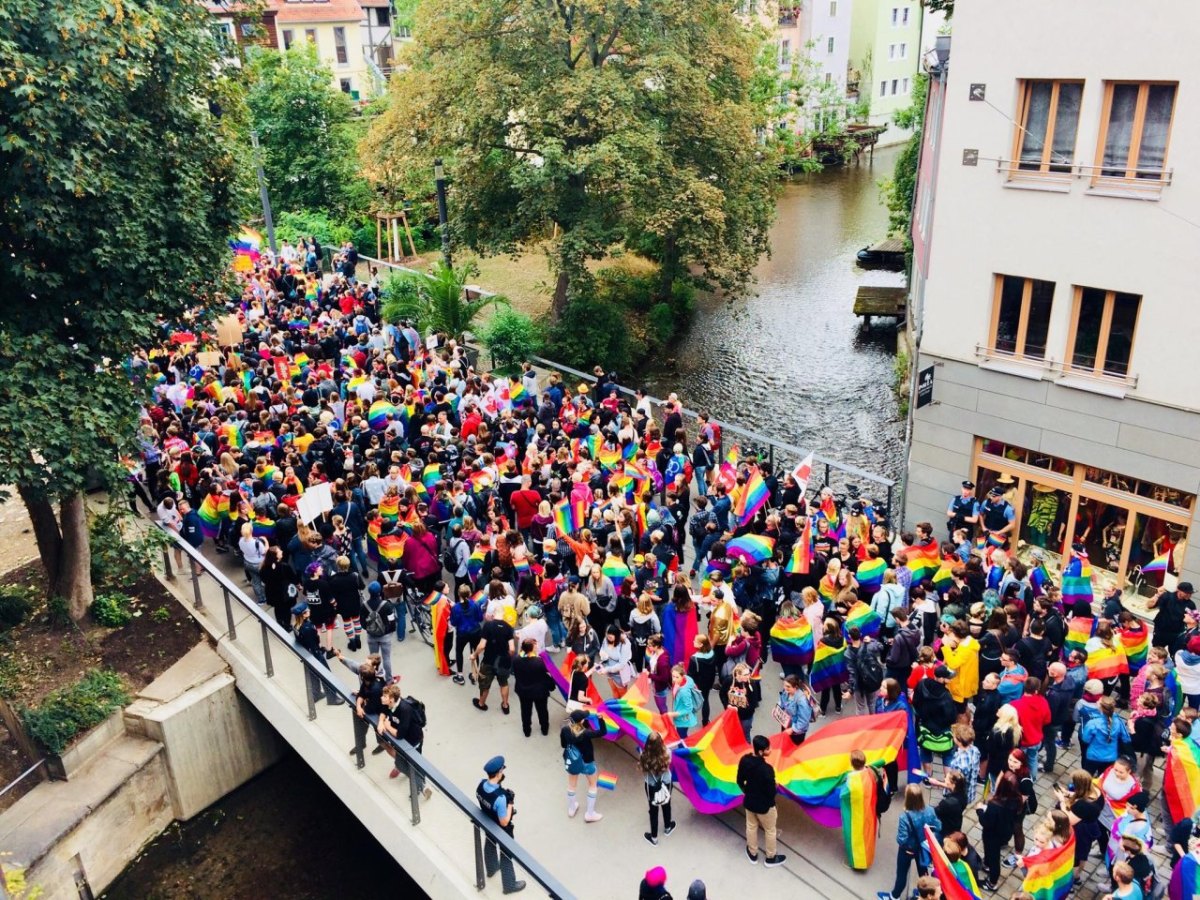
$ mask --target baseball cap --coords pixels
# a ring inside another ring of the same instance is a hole
[[[300,601],[291,608],[291,614],[294,616],[300,616],[307,612],[309,608],[306,601]]]
[[[489,776],[495,775],[505,768],[505,757],[498,755],[488,760],[484,765],[484,771]]]
[[[1180,593],[1192,594],[1195,591],[1191,582],[1180,582],[1176,590]]]

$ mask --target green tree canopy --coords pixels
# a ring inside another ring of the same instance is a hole
[[[92,601],[82,492],[91,473],[115,473],[118,454],[132,450],[142,392],[121,366],[135,347],[153,342],[158,322],[177,320],[184,310],[215,295],[228,262],[226,241],[236,228],[236,173],[228,127],[210,113],[208,103],[221,95],[223,77],[205,10],[191,0],[145,0],[133,5],[114,0],[8,0],[0,6],[0,215],[0,357],[6,361],[0,384],[0,483],[15,485],[29,509],[52,591],[66,596],[77,619]]]
[[[392,194],[427,194],[432,159],[445,156],[452,180],[452,220],[457,235],[480,253],[506,252],[555,228],[549,251],[556,280],[552,310],[560,317],[570,294],[581,294],[592,278],[585,265],[632,236],[650,234],[662,243],[672,276],[690,261],[710,265],[715,276],[732,285],[744,280],[764,243],[770,216],[770,182],[761,175],[747,94],[755,42],[724,0],[589,0],[565,4],[536,0],[445,0],[420,5],[408,69],[393,78],[390,109],[374,123],[364,147],[366,174]]]

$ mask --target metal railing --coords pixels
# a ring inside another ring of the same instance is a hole
[[[1014,181],[1026,181],[1030,183],[1062,184],[1067,185],[1073,180],[1087,180],[1093,188],[1111,188],[1138,194],[1158,195],[1173,182],[1173,170],[1159,167],[1126,169],[1119,166],[1060,162],[1050,162],[1043,167],[1040,163],[1035,166],[1031,163],[1019,160],[1001,158],[996,160],[997,171]]]
[[[45,759],[39,759],[0,790],[0,799],[2,799],[19,785],[26,779],[38,773],[46,764]]]
[[[308,721],[318,720],[318,698],[326,697],[326,715],[346,716],[347,733],[354,733],[355,759],[358,769],[365,768],[364,751],[354,721],[356,715],[354,696],[333,675],[329,668],[295,643],[293,636],[203,555],[175,533],[155,524],[172,542],[163,546],[163,567],[169,580],[176,577],[169,550],[173,548],[189,557],[183,566],[190,574],[194,609],[205,612],[200,579],[209,578],[221,591],[228,639],[252,656],[257,652],[246,642],[246,620],[236,621],[234,611],[239,606],[250,618],[261,634],[263,673],[284,691],[289,689],[275,676],[287,658],[301,663]],[[409,774],[410,820],[414,827],[421,826],[420,800],[423,782],[444,796],[473,829],[474,886],[481,891],[486,887],[487,877],[483,848],[485,840],[497,845],[503,853],[553,900],[573,900],[574,895],[541,865],[532,854],[482,812],[474,798],[470,797],[410,744],[385,734],[378,736],[394,750],[396,767]],[[378,716],[365,716],[372,732],[378,724]],[[239,626],[244,631],[241,641],[238,636]]]

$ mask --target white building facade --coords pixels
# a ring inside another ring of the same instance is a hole
[[[950,60],[930,99],[913,220],[914,258],[911,324],[919,346],[916,369],[933,371],[932,402],[913,411],[905,522],[930,521],[941,531],[948,504],[965,478],[977,482],[979,495],[998,484],[1016,511],[1016,537],[1056,555],[1068,541],[1084,543],[1094,568],[1112,571],[1120,582],[1137,581],[1140,567],[1162,556],[1181,578],[1200,579],[1200,553],[1187,552],[1200,488],[1200,368],[1192,359],[1200,334],[1194,270],[1200,244],[1200,180],[1187,177],[1189,164],[1200,156],[1200,67],[1190,37],[1200,32],[1200,6],[1185,0],[1163,0],[1153,16],[1132,16],[1121,0],[1008,0],[1004,4],[960,3],[955,10]]]

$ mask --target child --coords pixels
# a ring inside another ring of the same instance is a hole
[[[981,761],[981,751],[974,745],[975,731],[970,725],[957,723],[950,727],[955,747],[945,762],[946,769],[960,772],[966,783],[967,804],[974,804],[979,776]],[[949,789],[944,782],[931,781],[931,783]],[[948,831],[956,831],[961,829],[955,828]],[[942,833],[949,833],[944,828]]]
[[[1134,875],[1132,867],[1127,863],[1122,862],[1115,865],[1113,871],[1114,888],[1112,893],[1103,896],[1102,900],[1114,900],[1118,898],[1122,900],[1143,900],[1144,894],[1134,882]]]
[[[918,655],[907,681],[907,686],[910,691],[914,689],[919,682],[926,678],[932,678],[938,664],[931,646],[921,646],[918,651]]]

